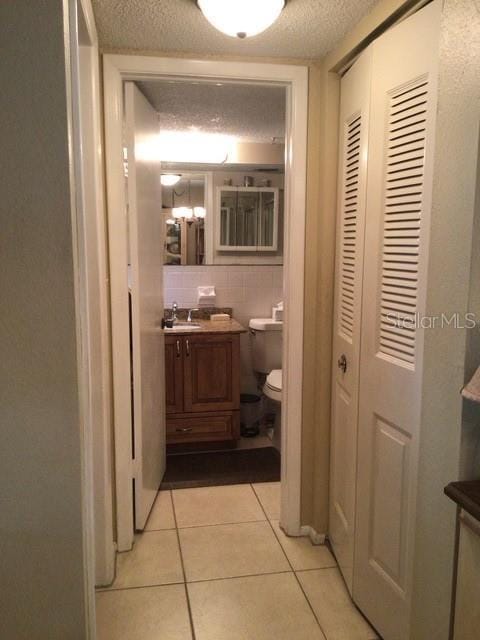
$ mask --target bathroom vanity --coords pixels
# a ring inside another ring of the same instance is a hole
[[[480,622],[480,609],[478,605],[480,598],[480,480],[470,481],[452,482],[445,488],[445,492],[457,505],[457,530],[455,550],[455,569],[454,574],[452,623],[450,636],[451,640],[472,640],[478,637]]]
[[[166,404],[167,445],[191,444],[199,447],[206,443],[222,443],[226,446],[233,445],[240,436],[239,414],[240,406],[240,334],[246,331],[236,320],[217,322],[206,320],[196,320],[197,329],[183,326],[165,330]]]

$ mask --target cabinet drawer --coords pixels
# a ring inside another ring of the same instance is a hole
[[[171,444],[187,442],[200,442],[232,440],[238,438],[238,425],[239,417],[238,412],[226,414],[218,414],[195,416],[191,416],[171,418],[167,417],[166,429],[167,431],[167,443]]]

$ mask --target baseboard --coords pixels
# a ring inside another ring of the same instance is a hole
[[[300,536],[309,537],[313,545],[324,545],[326,541],[326,534],[322,534],[317,532],[311,526],[307,525],[300,526]]]

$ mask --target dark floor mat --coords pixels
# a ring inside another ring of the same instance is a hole
[[[262,482],[272,482],[280,480],[280,454],[273,446],[255,449],[167,455],[166,472],[161,486],[162,490],[210,486]]]

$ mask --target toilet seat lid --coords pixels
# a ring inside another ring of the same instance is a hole
[[[266,383],[272,390],[282,392],[282,369],[279,370],[272,370],[268,375],[266,379]]]

